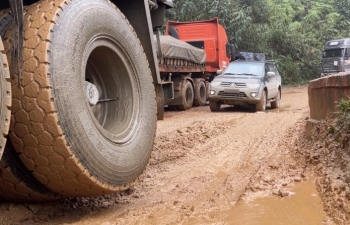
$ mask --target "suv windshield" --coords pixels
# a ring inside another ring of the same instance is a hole
[[[263,76],[264,64],[262,63],[230,63],[228,67],[224,72],[224,75],[244,75],[259,76]]]
[[[344,55],[344,49],[332,49],[328,50],[324,50],[323,53],[323,58],[339,57],[343,57]]]

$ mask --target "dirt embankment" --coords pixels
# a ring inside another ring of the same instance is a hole
[[[297,147],[294,152],[305,166],[309,167],[315,172],[316,182],[317,186],[322,198],[326,212],[328,213],[337,224],[350,224],[350,141],[349,120],[344,127],[344,122],[339,123],[337,120],[329,120],[320,122],[308,138],[303,131],[300,135],[297,142],[296,141]]]
[[[249,109],[236,109],[232,107],[225,107],[218,113],[211,113],[208,107],[197,107],[185,112],[166,112],[164,121],[159,121],[154,149],[149,165],[140,182],[134,187],[123,193],[95,198],[70,198],[57,203],[47,205],[15,204],[0,204],[0,224],[39,224],[43,223],[58,224],[162,224],[231,224],[235,221],[239,224],[253,224],[254,221],[242,222],[242,214],[233,212],[240,202],[266,196],[274,196],[291,198],[292,194],[287,187],[296,183],[302,183],[309,178],[310,174],[306,168],[318,168],[315,160],[322,158],[314,157],[313,144],[302,137],[304,127],[308,116],[307,87],[301,88],[285,88],[282,93],[281,109],[275,110],[268,109],[266,113],[255,113]],[[317,179],[317,184],[320,184],[320,193],[325,193],[323,197],[327,211],[334,215],[329,209],[335,207],[327,199],[333,199],[334,195],[327,197],[326,189],[321,186],[327,187],[326,176]],[[343,188],[337,184],[333,190],[343,196]],[[316,220],[331,224],[326,217]],[[329,176],[336,177],[336,172],[332,170]],[[267,218],[271,225],[275,221]],[[322,164],[325,169],[327,164]],[[253,217],[246,215],[248,219]]]

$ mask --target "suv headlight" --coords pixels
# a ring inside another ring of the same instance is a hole
[[[259,88],[261,84],[257,83],[248,83],[246,84],[249,89]]]
[[[216,86],[220,86],[221,82],[213,81],[209,84],[214,87]]]

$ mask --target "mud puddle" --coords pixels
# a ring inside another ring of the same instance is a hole
[[[283,198],[275,196],[271,196],[260,198],[250,201],[241,201],[235,205],[232,209],[219,212],[214,210],[207,214],[198,215],[194,218],[190,219],[187,224],[229,224],[252,225],[279,225],[294,225],[307,224],[309,225],[334,224],[329,221],[324,209],[313,179],[309,179],[286,188],[290,193],[290,196]]]

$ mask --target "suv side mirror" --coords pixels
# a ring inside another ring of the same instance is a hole
[[[274,77],[275,76],[275,72],[269,71],[271,72],[267,72],[267,76],[270,77]]]
[[[219,75],[220,75],[224,72],[221,70],[217,70],[216,74]]]

